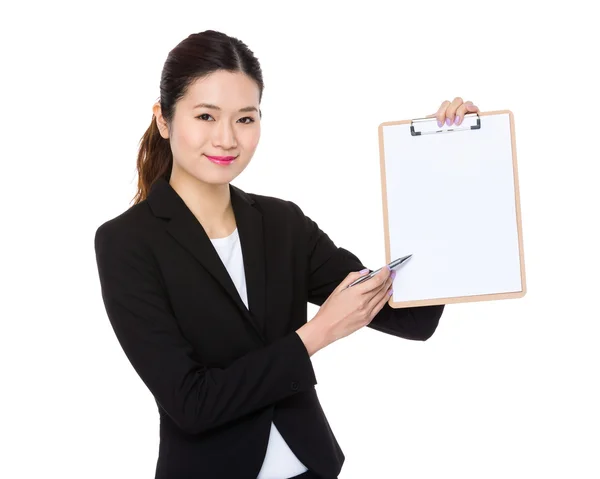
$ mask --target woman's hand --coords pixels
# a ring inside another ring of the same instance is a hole
[[[369,324],[375,316],[389,300],[391,293],[391,286],[396,273],[384,266],[376,275],[365,281],[350,288],[346,289],[347,286],[368,272],[351,272],[346,277],[331,294],[322,305],[315,317],[296,331],[304,343],[310,357],[321,349]]]
[[[361,283],[346,289],[353,281],[369,273],[352,272],[344,279],[321,306],[313,321],[322,326],[322,330],[330,343],[347,336],[370,323],[374,317],[384,306],[389,300],[392,289],[392,283],[395,276],[395,271],[390,271],[389,267],[383,267],[375,276]]]
[[[459,126],[463,119],[465,114],[478,112],[479,108],[472,103],[471,101],[463,102],[462,98],[457,97],[451,102],[446,100],[441,105],[436,113],[426,116],[426,118],[431,118],[436,117],[438,121],[438,126],[441,127],[445,121],[448,127],[454,124]]]

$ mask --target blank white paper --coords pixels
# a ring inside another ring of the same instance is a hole
[[[414,256],[397,269],[393,298],[394,302],[514,292],[522,291],[509,114],[481,116],[481,129],[410,136],[410,124],[383,126],[383,136],[391,260],[409,254]]]

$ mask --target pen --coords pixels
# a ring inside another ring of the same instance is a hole
[[[367,275],[356,280],[345,288],[346,289],[360,283],[369,279],[378,273],[382,268],[372,272]],[[402,264],[412,256],[412,254],[404,256],[395,260],[391,262],[388,266],[392,269]]]

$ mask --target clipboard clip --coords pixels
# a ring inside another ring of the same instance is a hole
[[[410,128],[411,136],[416,136],[439,133],[446,133],[458,131],[473,130],[481,129],[481,123],[479,114],[477,112],[465,115],[461,124],[457,126],[453,125],[449,126],[445,124],[441,127],[438,126],[436,118],[420,118],[411,120],[411,124]]]

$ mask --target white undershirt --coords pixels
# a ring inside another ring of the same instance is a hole
[[[270,436],[263,464],[256,479],[277,479],[293,477],[307,471],[307,467],[299,460],[289,447],[273,423],[271,422]],[[210,239],[213,245],[230,275],[244,303],[248,307],[245,273],[241,248],[237,227],[232,234],[224,238]]]

